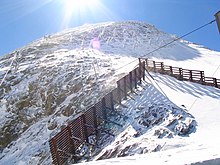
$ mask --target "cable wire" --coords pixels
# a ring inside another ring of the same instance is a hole
[[[213,78],[214,76],[219,69],[220,68],[220,64],[214,72],[212,76]]]
[[[201,29],[213,23],[214,22],[216,21],[214,20],[210,21],[210,22],[203,25],[183,35],[164,45],[159,47],[159,48],[153,50],[144,55],[139,57],[138,59],[140,58],[142,58],[161,49],[181,39]],[[167,96],[160,86],[159,85],[149,73],[148,71],[148,75],[149,74],[153,81],[159,88],[166,97],[167,97]],[[117,69],[115,70],[119,70],[125,67],[126,66],[127,66],[136,61],[137,59],[136,59],[124,65]],[[197,100],[196,99],[192,105],[191,105],[190,109],[191,109]],[[151,82],[153,85],[152,81]],[[218,68],[217,69],[218,71]]]
[[[164,45],[150,52],[145,55],[144,55],[140,57],[144,57],[154,52],[158,51],[158,50],[167,46],[173,43],[174,42],[179,40],[197,31],[209,25],[209,24],[213,24],[211,23],[215,22],[215,20],[214,20],[210,21],[210,22],[199,27],[195,29],[190,32],[186,33],[187,34],[180,36],[182,37],[179,37],[172,41],[167,43],[167,44]]]
[[[169,42],[166,44],[155,49],[151,51],[146,54],[139,57],[137,58],[142,58],[161,49],[181,39],[201,29],[211,24],[217,20],[213,20],[211,21],[210,22],[203,25],[183,35],[177,38],[170,42]],[[130,64],[135,62],[137,59],[134,60],[122,66],[115,70],[119,70],[125,67],[126,66],[130,65]]]
[[[197,102],[198,98],[196,98],[194,102],[192,104],[189,110],[191,110],[195,103]],[[220,65],[219,65],[212,75],[213,78],[214,76],[220,67]]]
[[[161,87],[156,81],[153,77],[146,68],[147,75],[148,74],[150,77],[149,79],[147,76],[146,76],[153,86],[156,88],[157,87],[153,84],[156,84],[158,87],[160,91],[164,96],[168,98],[168,97],[164,91]],[[151,82],[150,78],[152,79],[152,80]]]

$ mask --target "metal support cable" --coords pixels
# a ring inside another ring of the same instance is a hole
[[[214,76],[219,69],[220,68],[220,64],[214,72],[212,76],[213,78]]]
[[[174,42],[175,42],[195,32],[211,24],[217,20],[214,20],[210,21],[210,22],[203,25],[185,34],[180,37],[177,38],[170,42],[169,42],[166,44],[155,49],[151,51],[146,54],[139,57],[137,58],[142,58],[161,49],[173,43]],[[135,62],[137,59],[134,60],[124,65],[117,69],[115,70],[119,70],[123,68],[128,65],[130,65],[130,64]]]
[[[150,52],[145,55],[144,55],[140,57],[144,57],[154,52],[158,51],[158,50],[163,48],[173,43],[174,42],[179,40],[197,31],[209,25],[209,24],[213,24],[211,23],[215,22],[215,20],[214,20],[210,21],[210,22],[199,27],[193,30],[192,31],[185,34],[180,37],[179,37],[172,41],[167,43],[167,44],[164,45]]]
[[[148,79],[151,82],[152,85],[156,84],[158,87],[161,93],[166,97],[168,98],[168,96],[166,94],[163,89],[161,88],[161,86],[156,82],[156,80],[153,78],[153,76],[150,74],[148,70],[146,70],[147,73],[150,76],[150,78],[147,77]],[[150,79],[151,78],[151,79]],[[151,80],[152,79],[152,80]],[[155,87],[156,88],[156,87]]]

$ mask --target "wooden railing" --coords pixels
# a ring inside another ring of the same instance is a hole
[[[89,138],[94,135],[98,141],[98,136],[99,132],[104,132],[114,137],[114,134],[109,130],[104,127],[105,123],[112,123],[121,126],[120,124],[114,122],[109,120],[109,118],[112,114],[116,113],[115,109],[115,105],[120,104],[123,99],[127,99],[128,95],[133,92],[137,85],[142,83],[145,78],[145,62],[141,62],[143,63],[139,63],[139,67],[136,68],[127,75],[120,79],[117,83],[117,88],[116,88],[102,98],[100,101],[90,108],[87,109],[84,113],[78,114],[78,116],[63,129],[57,134],[49,140],[50,147],[53,163],[57,165],[66,164],[69,159],[73,159],[75,163],[79,157],[76,153],[80,146],[85,145],[90,146],[94,146],[94,144],[91,144]]]
[[[147,59],[139,59],[139,66],[133,70],[127,75],[120,79],[117,83],[117,88],[116,88],[102,98],[100,101],[90,108],[87,109],[84,113],[78,114],[72,122],[68,123],[68,125],[52,138],[49,141],[53,164],[59,165],[67,163],[68,159],[73,159],[77,163],[78,155],[77,157],[76,152],[81,145],[93,146],[95,145],[90,143],[89,138],[93,135],[98,139],[99,132],[104,132],[114,137],[114,134],[109,130],[104,127],[105,123],[110,122],[119,126],[121,125],[109,120],[109,118],[112,114],[116,113],[115,106],[121,103],[123,99],[127,99],[130,93],[134,92],[134,89],[145,80],[145,70],[159,73],[172,76],[178,79],[178,80],[196,82],[204,85],[213,86],[220,89],[220,79],[209,77],[204,77],[204,71],[196,70],[182,69],[182,68],[164,65],[164,62],[157,62]]]
[[[143,60],[146,62],[146,69],[149,71],[155,72],[163,74],[169,75],[178,79],[178,80],[195,82],[201,84],[211,86],[218,88],[220,88],[220,79],[215,78],[211,77],[205,77],[204,71],[196,70],[182,69],[184,68],[175,67],[166,65],[165,66],[163,62],[157,62],[152,60],[146,59],[140,59]]]

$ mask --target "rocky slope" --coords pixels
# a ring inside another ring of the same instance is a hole
[[[121,67],[128,63],[152,50],[173,40],[175,37],[162,32],[158,30],[153,26],[148,24],[130,21],[115,23],[114,22],[91,25],[86,25],[51,35],[48,35],[12,53],[5,56],[0,59],[0,77],[2,81],[0,89],[0,159],[16,164],[20,161],[30,159],[30,163],[41,164],[44,159],[49,159],[49,150],[47,142],[52,135],[59,131],[62,126],[76,114],[84,110],[93,104],[108,91],[112,89],[119,78],[130,71],[137,63],[133,63],[128,66],[121,69]],[[170,45],[166,48],[149,55],[150,56],[180,60],[186,57],[191,58],[198,56],[197,50],[189,47],[185,41],[181,41]],[[28,144],[34,141],[39,142],[41,138],[39,145],[45,145],[45,146],[28,155],[22,155],[22,152],[29,152]],[[95,37],[100,44],[100,48],[95,49],[92,41]],[[21,143],[25,143],[26,147],[18,147]],[[184,56],[177,55],[180,50]]]

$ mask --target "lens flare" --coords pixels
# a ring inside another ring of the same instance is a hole
[[[115,20],[120,19],[102,3],[101,4],[101,0],[60,0],[63,5],[64,16],[63,21],[61,25],[61,28],[68,28],[72,26],[78,26],[82,24],[97,22],[104,21]]]
[[[91,46],[94,50],[95,49],[99,50],[100,48],[100,42],[98,38],[95,38],[91,40]]]

